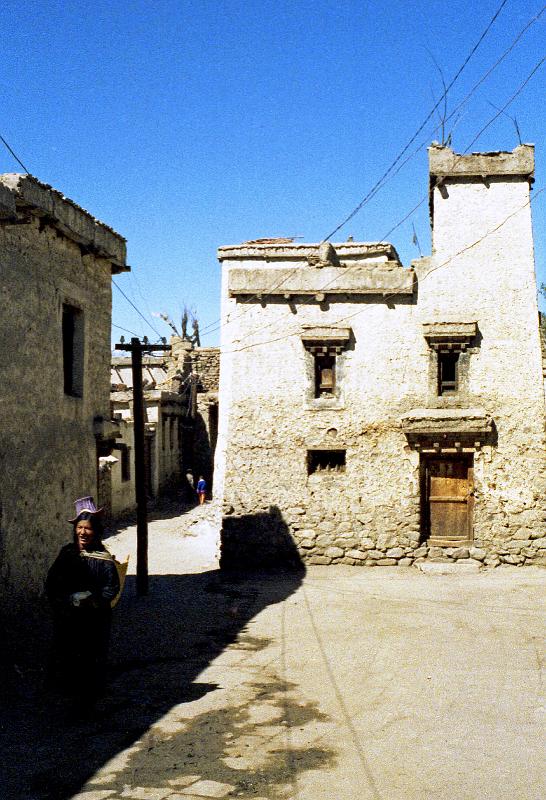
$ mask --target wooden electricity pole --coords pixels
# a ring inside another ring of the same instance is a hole
[[[136,579],[137,595],[142,596],[148,594],[148,536],[147,503],[144,436],[145,432],[145,423],[142,372],[142,352],[149,353],[155,351],[168,351],[172,348],[165,343],[161,344],[149,344],[145,336],[143,342],[133,336],[129,345],[122,340],[114,346],[116,350],[131,352],[132,362],[133,395],[134,441],[135,473],[135,492],[137,508],[137,575]]]

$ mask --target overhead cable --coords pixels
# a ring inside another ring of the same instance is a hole
[[[20,165],[22,167],[26,174],[30,174],[29,171],[23,163],[16,154],[4,137],[0,134],[0,141],[2,142],[13,157]]]
[[[508,0],[503,0],[478,40],[438,100],[420,126],[394,160],[390,166],[351,213],[340,222],[322,241],[327,241],[358,213],[365,204],[370,198],[376,189],[392,170],[418,136],[438,108],[465,68],[487,34],[502,10]]]
[[[545,5],[534,17],[530,19],[513,40],[509,46],[497,60],[474,85],[464,98],[446,118],[444,122],[450,120],[468,101],[475,92],[510,53],[530,27],[535,24],[546,10]],[[428,144],[428,140],[421,143],[417,149],[407,156],[394,172],[392,170],[402,155],[417,136],[443,99],[442,96],[423,124],[381,178],[369,192],[355,212],[359,210],[393,177],[401,170],[406,163]],[[502,9],[502,5],[498,10],[472,51],[444,94],[448,91],[462,71],[488,31],[498,14]],[[201,332],[202,336],[210,335],[220,329],[223,322],[221,318],[204,327]],[[388,235],[407,219],[424,201],[420,201],[403,219],[392,228]],[[281,282],[270,288],[275,291],[292,275],[295,270],[282,278]],[[225,320],[224,324],[229,324],[245,314],[247,310],[243,311],[235,316]],[[240,305],[247,305],[256,296],[250,296],[240,303]],[[439,128],[441,124],[437,124],[430,133],[434,134]],[[330,234],[329,239],[339,228]]]
[[[475,241],[460,250],[441,263],[431,268],[425,275],[420,278],[420,284],[435,271],[446,266],[459,256],[474,248],[489,236],[495,233],[509,221],[513,217],[519,213],[537,199],[546,189],[544,186],[534,194],[534,196],[527,201],[520,207],[511,213],[497,225]],[[232,354],[280,341],[300,334],[301,330],[300,326],[296,326],[292,331],[268,340],[252,343],[236,348],[229,350],[221,350],[222,355]],[[330,325],[338,325],[347,321],[357,316],[365,311],[364,307],[350,314],[331,322]],[[383,302],[398,296],[399,292],[395,290],[382,296]],[[262,329],[258,328],[255,332],[250,334],[259,332]]]
[[[137,307],[116,283],[112,279],[112,283],[129,303],[144,321],[154,332],[161,339],[161,335],[151,323],[147,319]]]

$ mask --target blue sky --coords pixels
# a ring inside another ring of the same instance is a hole
[[[443,91],[437,62],[449,84],[503,0],[434,2],[391,0],[270,0],[154,0],[47,0],[5,1],[0,9],[2,36],[0,86],[0,131],[32,174],[56,187],[127,237],[132,272],[115,280],[157,332],[167,336],[170,330],[150,313],[165,311],[178,323],[184,304],[197,310],[205,346],[218,344],[220,267],[216,259],[216,247],[265,236],[296,236],[302,241],[320,241],[362,200],[416,131]],[[333,239],[379,240],[388,235],[406,264],[419,253],[412,242],[414,226],[424,254],[430,250],[427,202],[400,226],[388,233],[427,193],[426,144],[440,136],[437,117],[427,124],[408,153],[423,147]],[[484,125],[510,98],[546,53],[546,11],[448,123],[456,152],[463,152]],[[449,115],[543,6],[542,0],[507,0],[490,31],[447,96]],[[536,143],[536,192],[546,185],[546,62],[505,112],[517,120],[523,141]],[[511,149],[519,143],[513,121],[503,114],[478,139],[471,150]],[[157,335],[114,288],[113,323],[154,340]],[[546,282],[546,191],[533,204],[538,280]],[[21,171],[11,154],[1,147],[0,172]]]

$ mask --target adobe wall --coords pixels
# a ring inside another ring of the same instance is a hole
[[[97,491],[97,461],[93,422],[98,414],[109,420],[109,379],[111,302],[111,267],[108,261],[81,253],[79,246],[46,224],[42,229],[36,216],[28,224],[0,226],[0,287],[2,295],[2,313],[0,319],[0,372],[2,376],[3,411],[0,432],[0,548],[2,586],[13,605],[18,597],[27,598],[41,594],[46,572],[62,543],[71,537],[71,530],[66,520],[74,511],[74,499]],[[61,323],[63,302],[73,303],[84,310],[85,354],[83,399],[64,395]]]

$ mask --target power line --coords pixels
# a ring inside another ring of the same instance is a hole
[[[431,268],[425,275],[420,278],[420,284],[434,272],[446,266],[457,257],[474,248],[489,236],[495,233],[513,217],[536,200],[539,195],[546,190],[545,186],[533,194],[535,195],[520,207],[511,213],[501,222],[478,239],[451,256],[443,262]],[[271,339],[253,343],[229,350],[221,350],[221,355],[228,354],[232,354],[253,348],[284,340],[300,334],[301,330],[299,326],[289,332]],[[366,308],[362,308],[350,314],[329,323],[331,325],[338,325],[347,321],[357,316],[363,312]],[[398,291],[394,290],[389,293],[382,296],[383,302],[398,295]],[[260,328],[250,334],[253,335],[261,330]]]
[[[4,137],[0,134],[0,140],[5,146],[10,153],[14,158],[22,167],[26,174],[30,174],[29,171],[23,163],[18,157],[14,151]]]
[[[359,210],[393,177],[428,143],[428,139],[415,150],[392,172],[393,168],[433,114],[468,62],[502,9],[504,3],[502,3],[479,40],[438,102],[434,107],[423,124],[384,174],[370,191],[352,215],[348,218],[330,234],[329,238]],[[510,53],[530,27],[535,24],[546,10],[545,5],[534,17],[530,19],[513,40],[509,46],[496,61],[474,85],[464,98],[446,118],[444,122],[449,120],[465,105],[481,84],[485,82],[492,73]],[[230,324],[244,315],[246,310],[225,321],[221,318],[204,327],[200,333],[204,336],[210,335],[221,328],[223,322]],[[425,201],[422,200],[386,234],[384,238],[401,225]],[[272,291],[278,289],[295,271],[294,269],[277,284],[268,290]],[[239,304],[246,305],[257,296],[251,295]],[[437,125],[431,130],[432,134],[438,131],[441,125]],[[454,131],[452,126],[450,132]]]
[[[475,84],[459,104],[445,118],[444,123],[450,120],[468,101],[479,87],[506,58],[529,28],[539,20],[546,10],[546,5],[531,19],[525,25],[504,52],[497,60]],[[402,168],[418,153],[428,144],[428,138],[423,142],[398,165],[397,169],[392,172],[377,185],[375,189],[370,191],[369,196],[366,201],[367,202],[373,198],[386,184],[390,180],[401,171]],[[441,126],[441,122],[432,129],[431,134],[436,133]],[[450,136],[453,132],[455,125],[454,124],[449,131]]]
[[[487,128],[500,116],[527,84],[533,76],[540,68],[546,60],[546,56],[544,56],[535,66],[531,72],[516,91],[509,99],[502,108],[500,108],[493,118],[486,123],[467,147],[465,152],[467,152]]]
[[[425,119],[392,163],[385,173],[383,174],[353,211],[328,234],[322,241],[327,241],[360,211],[383,181],[389,174],[426,125],[457,80],[489,31],[508,0],[503,0],[478,40],[435,105],[433,107]]]
[[[468,151],[481,135],[505,110],[523,90],[531,78],[546,60],[544,56],[533,68],[529,74],[505,104],[487,123],[479,132],[465,149],[465,153]],[[384,241],[418,209],[427,199],[428,195],[422,198],[419,202],[381,237],[380,241]],[[321,292],[328,288],[336,279],[334,278],[316,291]],[[453,165],[454,167],[464,154],[454,154]],[[350,267],[347,269],[354,269],[354,267]]]
[[[144,321],[154,332],[161,339],[161,334],[151,324],[142,313],[130,299],[116,283],[112,279],[112,283],[129,303]]]
[[[140,337],[140,335],[139,334],[135,332],[118,325],[114,323],[111,323],[112,327],[114,327],[127,333],[129,333],[133,335],[133,336]]]

